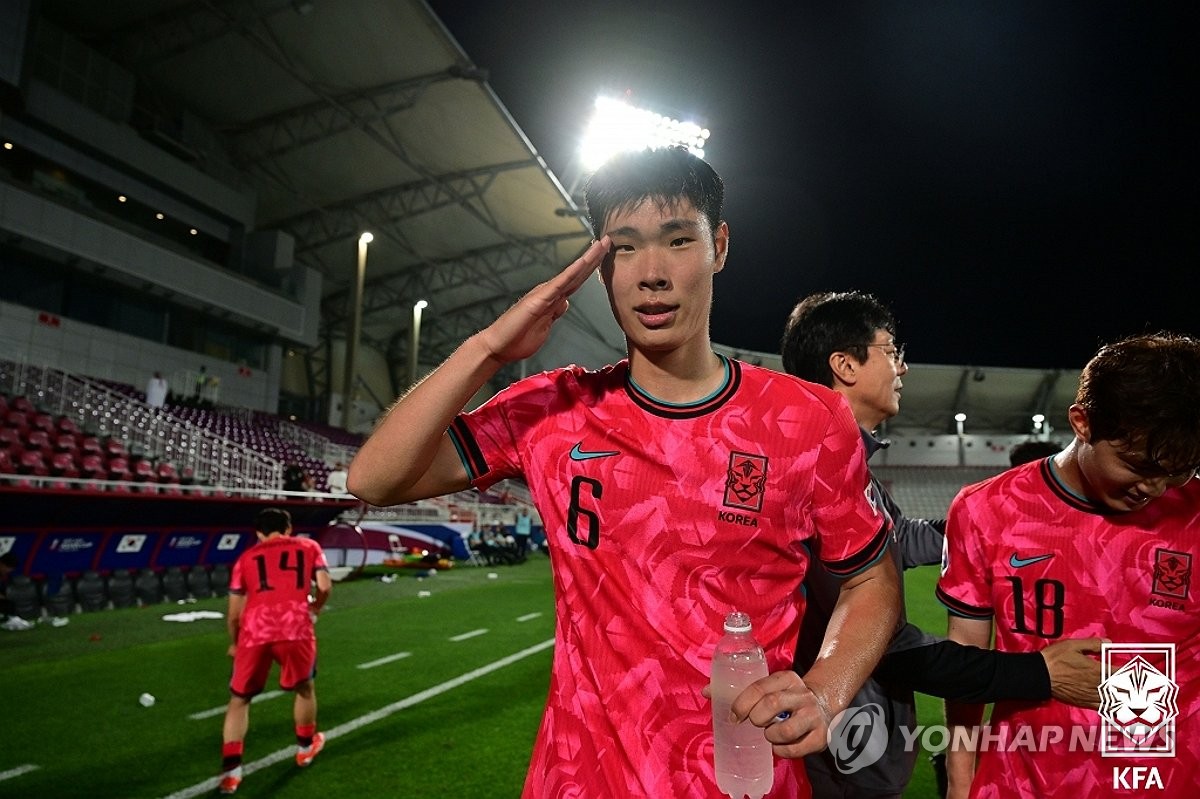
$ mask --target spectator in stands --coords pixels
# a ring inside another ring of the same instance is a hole
[[[302,466],[296,463],[290,463],[285,466],[283,474],[283,489],[286,491],[312,491],[315,485],[315,483],[310,473]]]
[[[881,706],[880,723],[889,725],[886,749],[875,762],[846,774],[828,750],[807,756],[806,764],[815,796],[862,797],[900,797],[911,776],[918,751],[900,731],[916,729],[915,690],[943,697],[961,695],[1038,700],[1054,696],[1086,697],[1088,706],[1096,707],[1099,666],[1083,653],[1100,645],[1099,639],[1059,644],[1044,651],[1043,656],[1009,655],[948,645],[907,622],[901,605],[902,626],[897,630],[878,669],[854,698],[854,707]],[[889,443],[876,437],[875,430],[899,412],[903,379],[908,372],[903,346],[896,341],[896,325],[890,310],[871,294],[854,291],[817,293],[804,298],[792,309],[782,339],[782,362],[787,373],[830,387],[845,398],[858,424],[868,459]],[[870,492],[894,523],[889,552],[898,570],[941,562],[945,520],[907,519],[884,485],[872,476]],[[804,617],[797,649],[796,668],[803,673],[817,656],[839,591],[839,578],[826,570],[812,569],[804,576],[809,605]],[[943,764],[935,759],[935,770]]]
[[[147,384],[146,391],[146,404],[153,408],[160,408],[164,406],[168,395],[169,389],[168,384],[166,380],[159,371],[155,371]]]
[[[0,625],[0,629],[8,631],[23,631],[33,629],[34,624],[16,615],[12,604],[7,597],[7,590],[9,585],[11,573],[19,569],[19,563],[15,555],[11,552],[7,552],[0,556],[0,615],[4,620]]]
[[[1036,440],[1030,440],[1016,444],[1012,447],[1009,454],[1010,460],[1010,466],[1015,467],[1031,461],[1038,460],[1054,455],[1061,451],[1062,447],[1052,441]]]
[[[231,696],[223,723],[222,772],[218,787],[221,794],[235,794],[242,779],[242,764],[251,700],[264,689],[273,663],[280,663],[279,686],[294,693],[293,718],[297,745],[296,764],[306,768],[323,748],[325,735],[316,731],[317,703],[315,693],[317,646],[314,624],[331,593],[332,584],[323,550],[313,539],[293,537],[291,518],[285,509],[267,508],[257,513],[254,524],[259,543],[242,553],[235,564],[230,577],[227,624],[231,642],[227,653],[233,658],[233,673],[230,683]]]
[[[881,559],[889,526],[863,494],[869,481],[853,418],[828,390],[714,353],[708,336],[714,277],[725,266],[730,230],[721,217],[724,185],[711,167],[682,147],[617,155],[592,175],[586,198],[596,240],[573,264],[528,293],[395,403],[350,465],[349,490],[374,505],[390,505],[514,478],[527,480],[556,558],[556,645],[549,697],[524,788],[526,796],[715,796],[708,663],[726,614],[735,606],[750,615],[774,672],[743,691],[731,706],[735,716],[764,728],[777,756],[774,791],[781,796],[807,792],[800,756],[824,747],[830,719],[846,706],[881,654],[897,619],[897,578],[891,560]],[[570,366],[523,378],[468,414],[463,407],[502,367],[534,355],[568,307],[568,299],[597,269],[627,343],[628,359],[596,372]],[[804,604],[800,581],[809,563],[806,545],[820,541],[827,564],[848,577],[822,657],[802,679],[789,668]]]
[[[346,485],[347,475],[346,465],[340,461],[335,463],[334,467],[328,474],[326,480],[326,484],[328,492],[334,494],[348,494]]]
[[[1101,717],[1057,702],[996,703],[990,718],[987,739],[1001,742],[1028,730],[1072,731],[1060,741],[1041,736],[1041,746],[989,746],[977,756],[964,745],[948,750],[951,795],[1011,797],[1086,797],[1118,795],[1119,774],[1137,762],[1151,779],[1132,795],[1192,797],[1200,780],[1200,673],[1196,667],[1199,639],[1189,582],[1200,558],[1200,416],[1200,338],[1162,333],[1136,336],[1102,347],[1083,368],[1068,419],[1074,439],[1057,455],[1018,466],[959,492],[948,512],[946,557],[936,592],[949,611],[950,639],[982,647],[992,645],[1006,652],[1027,652],[1041,641],[1075,635],[1106,635],[1115,645],[1105,652],[1105,712]],[[947,719],[957,735],[978,724],[983,707],[947,704]],[[1093,746],[1077,746],[1075,730],[1097,730],[1107,745],[1102,758]]]

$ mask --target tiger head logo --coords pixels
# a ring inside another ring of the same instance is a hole
[[[1139,654],[1111,675],[1098,687],[1101,699],[1099,713],[1113,728],[1118,730],[1136,746],[1151,743],[1156,734],[1178,715],[1177,697],[1178,686]]]
[[[726,479],[724,505],[756,511],[761,511],[767,475],[767,459],[763,456],[758,456],[733,451],[730,457],[729,466]]]
[[[1189,554],[1160,549],[1156,553],[1156,558],[1153,570],[1153,584],[1152,589],[1154,593],[1184,599],[1188,598],[1191,572],[1191,558]]]

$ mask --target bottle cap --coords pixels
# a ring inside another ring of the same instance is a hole
[[[736,610],[729,613],[726,618],[724,624],[725,631],[731,633],[746,633],[751,631],[752,625],[749,617],[746,613]]]

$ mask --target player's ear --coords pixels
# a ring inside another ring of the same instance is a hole
[[[1072,404],[1068,410],[1068,421],[1076,437],[1085,442],[1091,443],[1091,436],[1090,423],[1086,409],[1077,404]]]
[[[726,221],[720,221],[714,233],[713,241],[714,247],[715,259],[713,273],[721,271],[725,266],[729,248],[730,238],[729,227]]]

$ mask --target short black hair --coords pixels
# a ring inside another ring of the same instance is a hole
[[[873,295],[858,291],[815,293],[800,300],[789,315],[781,343],[781,354],[785,372],[809,381],[830,387],[834,386],[834,376],[828,359],[834,352],[847,352],[861,363],[868,359],[868,345],[873,343],[877,331],[882,329],[895,336],[895,320],[889,309]]]
[[[277,508],[267,508],[262,510],[256,515],[254,523],[255,530],[265,534],[286,532],[292,525],[291,517],[288,511]]]
[[[1102,347],[1084,368],[1081,374],[1075,401],[1087,413],[1091,442],[1112,441],[1143,449],[1147,458],[1168,472],[1200,467],[1200,413],[1196,410],[1200,399],[1200,339],[1167,332],[1134,336]]]
[[[585,190],[585,201],[593,233],[597,240],[602,236],[605,226],[614,213],[633,208],[646,199],[653,199],[665,208],[682,199],[688,200],[697,211],[707,218],[713,236],[722,220],[724,192],[723,180],[709,164],[681,145],[620,153],[608,160],[589,178]]]

